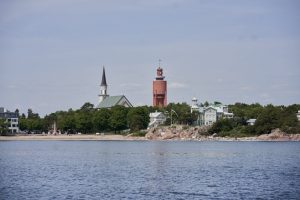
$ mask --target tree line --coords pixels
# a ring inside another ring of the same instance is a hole
[[[149,110],[147,107],[143,107],[127,108],[123,106],[115,106],[110,109],[95,109],[93,104],[89,103],[85,103],[80,109],[76,110],[69,109],[68,111],[58,111],[45,116],[46,117],[42,118],[37,114],[33,115],[28,113],[27,117],[23,114],[20,119],[19,124],[21,130],[26,130],[30,132],[48,132],[48,130],[53,129],[53,124],[56,123],[57,129],[63,132],[72,133],[70,134],[80,132],[86,134],[86,133],[107,132],[113,132],[118,133],[123,130],[130,129],[134,131],[147,128],[149,121]]]
[[[57,128],[63,132],[74,133],[80,132],[85,134],[88,133],[107,132],[120,133],[125,130],[128,130],[134,132],[146,129],[150,121],[149,116],[150,112],[154,112],[156,111],[163,112],[167,117],[166,125],[171,123],[171,117],[172,109],[176,114],[172,114],[172,123],[185,124],[192,124],[197,118],[195,114],[190,112],[190,106],[185,103],[171,103],[165,108],[161,108],[149,106],[144,106],[128,108],[123,106],[115,106],[109,109],[103,108],[99,109],[95,109],[93,104],[86,102],[80,109],[76,110],[69,109],[68,111],[59,111],[50,114],[42,118],[36,113],[34,113],[30,108],[26,117],[25,113],[21,115],[19,121],[19,126],[21,130],[25,130],[34,133],[48,132],[52,128],[54,121],[57,125]]]
[[[235,114],[233,119],[222,119],[213,124],[213,125],[209,130],[209,134],[217,133],[222,136],[248,136],[255,135],[268,134],[274,129],[278,128],[285,132],[290,133],[300,133],[300,123],[297,118],[296,114],[299,109],[300,111],[300,104],[295,104],[287,106],[275,106],[271,104],[264,106],[257,103],[248,105],[243,103],[236,103],[233,105],[229,105],[229,111]],[[247,119],[256,119],[254,126],[247,125]]]
[[[146,129],[149,123],[149,114],[156,111],[163,112],[167,117],[166,125],[174,124],[193,125],[197,119],[199,113],[190,111],[191,107],[185,103],[169,103],[166,108],[161,108],[149,106],[144,106],[129,108],[121,106],[115,106],[109,109],[95,109],[93,104],[89,103],[85,103],[81,108],[74,110],[70,109],[67,111],[59,111],[49,114],[42,118],[36,113],[29,109],[27,115],[23,114],[19,117],[19,126],[21,130],[25,130],[34,133],[48,132],[56,121],[57,128],[63,132],[74,133],[80,132],[85,133],[107,132],[120,133],[125,130],[135,132]],[[234,114],[234,118],[230,119],[222,119],[213,124],[208,133],[210,134],[217,133],[222,136],[246,136],[270,133],[273,129],[278,128],[288,133],[300,133],[300,123],[296,116],[297,111],[300,110],[300,104],[295,104],[288,106],[277,106],[269,105],[263,106],[257,103],[253,104],[236,103],[228,106],[230,111]],[[0,120],[0,133],[7,131],[5,120]],[[256,119],[254,126],[247,125],[247,119]],[[204,104],[208,104],[206,101]]]

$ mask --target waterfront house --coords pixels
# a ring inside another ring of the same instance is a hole
[[[150,122],[148,126],[148,128],[157,127],[159,125],[161,125],[165,123],[167,118],[166,117],[162,112],[156,112],[158,111],[152,113],[151,112],[149,116],[150,118]]]
[[[196,124],[199,125],[211,125],[220,119],[225,118],[233,118],[234,115],[228,111],[228,107],[227,105],[219,104],[211,104],[207,106],[201,105],[199,105],[196,98],[192,98],[191,112],[195,112],[195,111],[199,112],[198,120],[197,120]]]
[[[18,113],[14,112],[11,112],[7,110],[2,107],[0,107],[0,118],[5,119],[8,125],[9,132],[11,133],[15,133],[19,132],[19,128]]]

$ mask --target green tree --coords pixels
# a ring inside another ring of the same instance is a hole
[[[94,109],[94,105],[88,102],[84,103],[84,105],[79,109],[82,111],[88,111],[89,112],[93,110]]]
[[[134,108],[131,108],[128,113],[127,115],[128,123],[129,127],[131,131],[138,131],[142,129],[146,129],[148,125],[150,120],[149,117],[149,112],[147,108],[148,107],[138,107]]]
[[[64,132],[66,132],[75,131],[76,127],[76,123],[75,112],[71,110],[70,110],[66,112],[64,111],[59,111],[55,113],[52,113],[49,117],[49,128],[53,128],[52,127],[54,123],[55,121],[58,129]]]
[[[280,116],[279,122],[281,130],[282,130],[288,133],[300,133],[300,123],[297,118],[296,113],[300,108],[300,105],[295,104],[287,107],[282,106],[281,108],[282,110]]]
[[[28,130],[27,125],[27,120],[25,114],[21,114],[23,115],[19,118],[19,126],[20,130]]]
[[[33,113],[32,109],[28,109],[28,113],[27,118],[23,114],[19,119],[19,126],[21,130],[27,130],[31,132],[34,131],[41,132],[43,129],[43,119],[40,118],[38,113]]]
[[[203,105],[206,107],[210,106],[209,105],[209,102],[207,101],[205,101]]]
[[[33,113],[32,109],[28,109],[28,113],[27,118],[30,119],[39,119],[40,118],[38,113]]]
[[[30,132],[34,131],[38,131],[38,132],[42,131],[43,126],[42,121],[41,119],[26,119],[27,130],[31,131]]]
[[[50,115],[46,115],[43,120],[43,130],[46,132],[50,130],[51,128],[52,130],[52,127],[55,121],[56,123],[57,121],[57,114],[55,113],[51,113]],[[58,128],[60,128],[59,126],[59,122],[58,124]]]
[[[8,132],[8,125],[5,119],[0,118],[0,134],[4,134]]]
[[[255,119],[257,118],[264,108],[259,104],[258,103],[254,104],[248,105],[244,103],[237,103],[233,105],[229,105],[229,108],[230,112],[234,113],[234,116],[243,118],[248,119],[254,118]]]
[[[224,132],[232,130],[234,127],[234,123],[232,119],[221,119],[219,120],[213,124],[211,128],[208,131],[210,134]]]
[[[207,131],[211,134],[216,133],[223,133],[231,131],[234,129],[240,128],[245,126],[247,121],[242,118],[238,117],[235,117],[230,119],[225,118],[221,119],[214,123],[210,129]]]
[[[72,110],[70,116],[69,115],[65,121],[65,125],[64,129],[69,128],[74,126],[73,121],[77,122],[76,123],[76,130],[81,132],[84,133],[89,133],[93,132],[94,125],[93,124],[93,117],[95,110],[93,109],[94,105],[88,102],[87,102],[78,110],[76,111],[74,115],[73,116]]]
[[[214,101],[214,105],[222,105],[222,103],[218,101]]]
[[[109,123],[111,128],[115,133],[128,128],[127,123],[127,118],[128,108],[125,108],[127,107],[117,105],[111,108],[111,115],[109,121]]]
[[[258,117],[256,121],[254,126],[257,134],[266,134],[270,133],[273,129],[278,128],[280,128],[280,119],[281,109],[272,105],[267,105],[269,106],[266,106]]]
[[[78,110],[75,115],[76,123],[76,130],[77,130],[83,133],[91,133],[93,129],[93,116],[92,118],[93,112],[84,110],[85,111]]]
[[[191,108],[188,104],[184,103],[180,103],[174,104],[176,103],[169,103],[166,109],[171,116],[171,112],[172,112],[172,122],[175,123],[183,124],[188,125],[186,124],[190,125],[195,121],[197,120],[197,114],[195,113],[191,113]],[[172,109],[174,111],[171,111]],[[175,110],[175,114],[174,112]]]
[[[110,129],[109,122],[110,124],[111,111],[108,109],[103,108],[101,109],[100,109],[95,112],[93,121],[94,127],[95,130],[100,132],[109,130]]]
[[[71,111],[72,112],[69,112],[65,114],[63,119],[61,119],[61,129],[64,131],[70,132],[68,131],[74,132],[76,129],[76,121],[75,112]]]

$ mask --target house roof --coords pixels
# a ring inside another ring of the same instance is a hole
[[[215,106],[211,105],[207,107],[204,107],[203,111],[205,111],[209,109],[213,109],[217,111],[217,113],[222,113],[225,111],[223,110],[225,106],[219,107],[221,106]]]
[[[18,118],[18,117],[17,113],[13,112],[1,112],[0,114],[0,118],[5,118],[3,119],[12,118]]]
[[[121,95],[117,96],[110,96],[106,97],[102,102],[101,101],[97,107],[98,108],[110,108],[116,105],[118,105],[119,101],[120,102],[124,97],[127,103],[128,102],[131,107],[132,107],[131,103],[128,100],[124,95]]]
[[[247,120],[247,123],[255,123],[256,121],[256,119],[251,119]]]
[[[153,118],[155,118],[164,113],[160,112],[153,112],[152,114],[151,112],[149,116]]]
[[[205,111],[210,109],[217,110],[217,108],[210,106],[205,108],[204,107],[204,111]]]
[[[234,114],[233,113],[225,112],[224,111],[224,115],[228,115],[233,116]]]

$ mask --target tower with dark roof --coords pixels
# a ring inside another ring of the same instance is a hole
[[[107,86],[108,88],[106,80],[105,69],[103,65],[103,70],[101,83],[100,87],[99,102],[100,103],[106,98],[110,95],[107,94]]]

